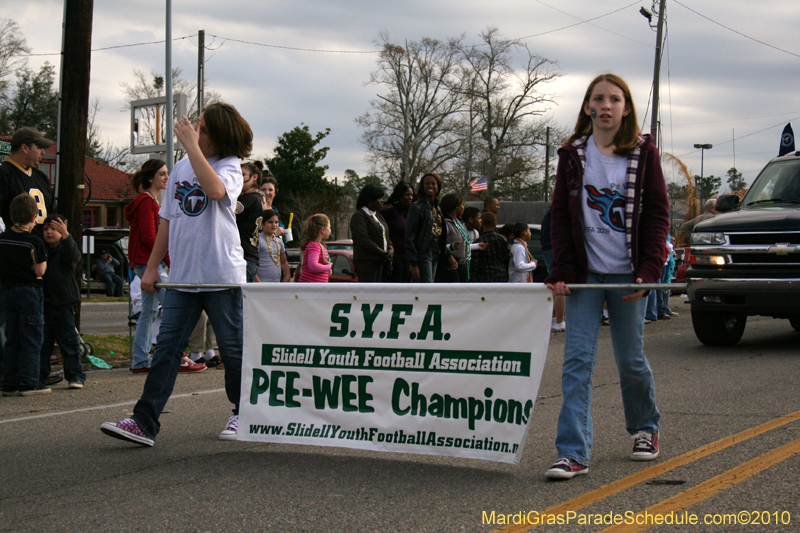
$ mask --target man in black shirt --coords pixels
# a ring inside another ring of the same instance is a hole
[[[13,226],[9,211],[11,201],[21,193],[29,193],[34,199],[38,209],[36,222],[42,225],[49,212],[53,212],[53,193],[51,184],[47,176],[37,168],[40,162],[45,149],[51,146],[53,142],[45,138],[38,130],[28,127],[23,127],[16,131],[11,140],[11,153],[0,166],[0,214],[7,229]]]

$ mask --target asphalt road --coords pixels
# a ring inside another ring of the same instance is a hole
[[[79,329],[82,334],[101,335],[109,334],[126,335],[129,333],[127,324],[128,310],[128,303],[103,302],[93,303],[84,301],[81,305],[81,324]]]
[[[678,319],[646,325],[646,352],[654,370],[662,422],[661,459],[649,464],[628,461],[632,442],[626,434],[608,328],[602,329],[594,383],[595,443],[590,474],[564,482],[547,482],[542,475],[555,458],[554,438],[561,397],[560,386],[563,334],[553,336],[522,462],[516,465],[417,455],[385,454],[333,448],[222,441],[216,440],[229,415],[221,369],[179,377],[155,447],[143,448],[103,436],[99,424],[128,416],[141,390],[144,376],[133,376],[126,370],[91,371],[85,390],[69,390],[60,383],[49,396],[0,398],[0,531],[110,531],[445,532],[526,531],[531,528],[497,524],[497,516],[548,510],[556,506],[577,513],[571,524],[540,527],[537,531],[603,531],[607,524],[579,525],[575,522],[586,513],[613,518],[611,513],[640,512],[671,502],[677,516],[697,515],[699,520],[746,511],[749,525],[656,526],[651,531],[797,531],[800,520],[800,454],[800,359],[797,348],[800,335],[785,321],[751,317],[741,344],[732,348],[707,348],[695,341],[688,312]],[[495,511],[495,524],[485,524],[484,517]],[[771,521],[766,525],[753,525],[752,520]]]

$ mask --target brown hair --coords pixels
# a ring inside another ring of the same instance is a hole
[[[263,176],[263,177],[259,185],[259,187],[266,183],[270,183],[273,184],[275,190],[275,194],[277,194],[278,190],[278,184],[276,179],[272,176]]]
[[[630,109],[628,115],[623,117],[620,127],[613,140],[615,147],[614,154],[619,155],[628,155],[639,143],[639,131],[636,112],[629,87],[623,79],[611,73],[598,75],[589,85],[583,99],[574,132],[564,144],[569,144],[582,137],[592,134],[593,130],[592,119],[584,110],[584,105],[590,100],[594,87],[599,83],[605,81],[618,87],[623,93],[626,103]]]
[[[150,188],[156,173],[164,166],[166,166],[166,162],[159,159],[150,159],[143,164],[141,169],[134,174],[132,178],[132,186],[134,191],[138,192],[140,187],[144,190]]]
[[[223,158],[233,156],[240,158],[249,157],[252,151],[253,135],[251,128],[247,122],[232,105],[223,103],[215,103],[206,107],[203,112],[203,118],[207,132],[218,157]]]
[[[304,250],[308,243],[316,240],[322,230],[330,224],[330,220],[328,216],[319,212],[318,214],[312,215],[305,223],[303,233],[303,237],[300,244],[300,249]]]
[[[29,193],[21,193],[13,199],[10,205],[10,216],[13,223],[19,225],[24,225],[30,223],[38,212],[38,208],[35,200]]]

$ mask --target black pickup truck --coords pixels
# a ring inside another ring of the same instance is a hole
[[[693,326],[696,335],[701,342],[708,345],[725,346],[735,345],[742,336],[748,316],[760,315],[789,320],[792,327],[800,332],[800,151],[771,160],[758,176],[742,200],[732,194],[720,196],[716,205],[719,215],[696,225],[691,236],[692,264],[686,271]]]

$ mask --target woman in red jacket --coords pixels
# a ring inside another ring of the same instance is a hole
[[[125,207],[124,212],[130,227],[128,250],[128,257],[131,266],[140,280],[144,272],[154,244],[160,220],[157,196],[167,186],[168,172],[165,161],[150,158],[132,178],[132,186],[139,194],[136,199]],[[132,373],[146,373],[150,368],[151,328],[158,306],[163,299],[163,290],[153,295],[142,291],[142,310],[138,320],[134,341],[131,368]],[[160,271],[169,264],[168,255],[160,267]]]

